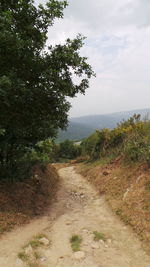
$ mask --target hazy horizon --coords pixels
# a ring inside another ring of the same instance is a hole
[[[108,112],[104,113],[99,113],[93,114],[89,114],[78,116],[69,116],[69,119],[80,117],[88,116],[92,116],[105,115],[109,115],[117,113],[121,113],[130,112],[141,111],[139,110],[143,111],[149,109],[150,111],[150,107],[146,107],[148,108],[141,108],[137,109],[139,108],[128,110],[124,110],[112,112],[106,113]]]

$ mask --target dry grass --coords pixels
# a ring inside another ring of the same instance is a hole
[[[150,253],[150,191],[149,187],[150,179],[150,170],[145,166],[137,164],[131,165],[127,165],[123,164],[119,161],[114,161],[112,164],[95,166],[83,164],[78,165],[77,169],[79,173],[83,175],[86,179],[96,186],[100,194],[105,194],[106,198],[114,212],[127,224],[131,225],[134,230],[140,237],[146,250]],[[106,171],[109,175],[103,175]]]

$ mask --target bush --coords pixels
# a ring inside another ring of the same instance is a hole
[[[148,121],[144,121],[146,122],[138,122],[136,126],[132,132],[133,133],[127,136],[126,141],[124,147],[125,157],[133,161],[139,161],[148,162],[146,163],[150,164],[150,122]]]
[[[15,156],[13,157],[13,161],[7,162],[3,164],[1,163],[0,165],[1,179],[9,180],[13,181],[16,180],[20,180],[31,177],[32,175],[32,167],[37,164],[42,166],[40,167],[45,167],[46,165],[47,164],[52,162],[55,161],[58,156],[57,147],[52,140],[48,139],[47,140],[37,143],[34,148],[28,148],[22,147],[22,152],[20,147],[19,151],[15,150]]]
[[[59,157],[62,158],[69,159],[73,159],[79,156],[80,156],[81,152],[80,146],[79,145],[75,145],[73,141],[67,140],[63,141],[65,142],[60,143],[59,148]]]

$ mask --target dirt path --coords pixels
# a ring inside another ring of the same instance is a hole
[[[105,201],[104,197],[100,197],[94,189],[79,175],[75,173],[74,167],[69,167],[58,170],[62,181],[59,192],[58,190],[57,200],[52,209],[50,215],[32,223],[4,236],[0,243],[0,267],[4,267],[29,266],[21,261],[16,260],[21,247],[31,240],[33,236],[40,233],[44,233],[51,243],[49,247],[42,246],[37,249],[40,256],[35,264],[30,265],[30,266],[65,267],[73,267],[77,266],[82,267],[150,267],[150,257],[148,257],[142,248],[140,243],[137,238],[128,227],[127,227],[115,217]],[[80,252],[72,252],[70,242],[70,238],[75,234],[82,237],[81,250]],[[94,241],[93,231],[97,231],[103,234],[106,240]]]

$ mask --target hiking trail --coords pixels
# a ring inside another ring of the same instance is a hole
[[[76,173],[74,166],[62,168],[58,171],[60,176],[60,187],[57,193],[56,201],[46,217],[36,220],[25,226],[18,228],[10,233],[5,234],[0,241],[0,267],[35,266],[39,267],[43,266],[48,267],[123,267],[150,267],[150,258],[143,249],[140,242],[137,237],[130,228],[120,221],[118,217],[113,214],[106,201],[104,196],[100,196],[92,186],[80,175]],[[39,256],[35,259],[33,255],[34,250],[29,244],[27,253],[29,253],[28,258],[29,262],[17,258],[18,253],[23,250],[21,248],[27,244],[38,234],[43,234],[46,236],[45,240],[49,240],[49,245],[44,244],[35,249],[37,250]],[[79,252],[73,252],[71,247],[70,238],[74,235],[79,235],[82,239]],[[102,236],[99,241],[94,241],[94,231],[99,232]]]

